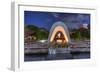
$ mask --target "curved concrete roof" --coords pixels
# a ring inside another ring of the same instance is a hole
[[[59,22],[55,22],[52,26],[50,30],[50,31],[48,39],[48,43],[49,42],[54,39],[52,39],[54,33],[55,36],[55,34],[58,30],[62,31],[68,43],[70,42],[69,32],[67,26],[67,25],[62,22],[58,21]]]

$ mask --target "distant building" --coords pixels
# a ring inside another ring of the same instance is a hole
[[[79,28],[83,28],[88,29],[88,24],[81,24]]]

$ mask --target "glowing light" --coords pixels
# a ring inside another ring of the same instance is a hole
[[[68,42],[68,38],[66,33],[63,27],[62,26],[59,26],[55,27],[55,28],[53,32],[51,37],[50,42],[53,42],[54,39],[56,34],[58,31],[62,32],[65,38],[65,42]],[[57,40],[58,42],[62,42],[62,40]],[[58,36],[60,37],[61,35],[59,32]]]

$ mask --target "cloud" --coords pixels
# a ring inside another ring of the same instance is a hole
[[[52,13],[52,14],[55,18],[59,18],[59,14],[57,13]]]

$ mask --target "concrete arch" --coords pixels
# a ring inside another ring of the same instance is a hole
[[[54,23],[51,28],[50,31],[49,35],[48,42],[52,42],[53,41],[55,36],[58,31],[62,32],[65,38],[66,43],[69,43],[70,41],[69,32],[67,26],[67,25],[62,22],[59,21],[59,22]]]

